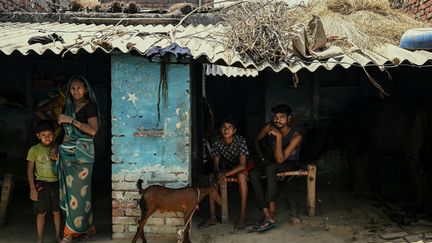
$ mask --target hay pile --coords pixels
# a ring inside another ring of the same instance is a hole
[[[291,52],[293,36],[298,35],[294,30],[303,25],[306,29],[314,14],[320,18],[328,38],[327,47],[333,45],[341,47],[346,52],[364,50],[372,50],[385,44],[398,45],[401,35],[410,28],[427,27],[426,23],[417,21],[400,10],[392,9],[388,0],[311,0],[307,5],[299,6],[290,6],[283,2],[258,0],[253,2],[242,2],[231,7],[220,15],[225,19],[224,25],[230,26],[226,34],[228,46],[233,48],[241,54],[247,54],[257,62],[268,61],[275,63],[279,61],[288,61],[295,52]]]
[[[300,18],[301,11],[294,11],[298,8],[292,8],[282,2],[274,2],[270,3],[264,2],[248,2],[239,4],[231,8],[230,11],[225,12],[227,16],[224,16],[225,24],[231,27],[228,34],[228,46],[234,48],[241,53],[246,53],[256,61],[259,62],[266,59],[272,62],[276,62],[284,59],[283,57],[292,53],[291,40],[295,34],[293,28]]]
[[[117,13],[128,13],[132,14],[137,13],[141,10],[140,9],[139,5],[133,1],[127,2],[115,1],[111,1],[106,3],[102,3],[98,0],[71,0],[69,3],[69,10],[75,12],[80,12],[85,11],[90,12],[94,12]]]

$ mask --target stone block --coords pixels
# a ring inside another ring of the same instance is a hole
[[[184,219],[182,218],[166,218],[165,220],[165,224],[168,225],[177,226],[184,225]]]
[[[112,208],[114,209],[115,208],[119,208],[121,205],[119,200],[113,199],[112,202]]]
[[[140,195],[138,191],[128,191],[124,193],[124,199],[127,200],[139,200],[141,197],[141,193]]]
[[[138,209],[131,209],[127,208],[129,209],[125,209],[125,215],[128,216],[140,217],[141,215],[141,210],[137,208]]]
[[[146,233],[150,233],[150,232],[154,234],[177,234],[178,229],[177,227],[165,225],[161,226],[147,226],[147,224],[144,228],[144,232]]]
[[[133,233],[135,233],[137,230],[137,226],[139,225],[132,226],[134,225],[129,225],[127,231]]]
[[[124,180],[128,182],[132,182],[136,183],[140,178],[140,175],[138,174],[125,174],[124,176]]]
[[[118,207],[122,208],[127,209],[133,208],[132,209],[138,208],[138,206],[137,201],[133,200],[122,200],[120,202],[120,206]]]
[[[119,182],[124,181],[124,175],[123,173],[121,174],[112,174],[112,182]]]
[[[151,215],[153,216],[151,217],[159,217],[163,218],[172,217],[178,217],[177,213],[175,212],[162,212],[164,213],[157,211]],[[182,215],[181,217],[183,217]]]
[[[125,214],[125,210],[123,209],[116,208],[112,209],[112,216],[115,217],[125,216]],[[126,215],[126,216],[130,216],[128,215]]]
[[[124,225],[113,225],[112,228],[113,233],[121,233],[125,232],[125,228]]]
[[[116,191],[125,190],[135,190],[137,189],[135,183],[133,182],[113,182],[112,185],[112,190],[118,190]]]
[[[133,238],[134,234],[134,233],[125,232],[123,233],[113,233],[112,236],[113,239],[124,239]]]
[[[160,225],[158,226],[163,225],[165,224],[165,219],[163,218],[158,218],[150,217],[147,222],[146,225],[146,226],[149,225],[157,225],[155,226]]]
[[[112,224],[115,225],[126,225],[131,224],[136,225],[137,223],[137,218],[135,217],[113,217],[112,220]]]
[[[123,200],[124,198],[124,192],[122,191],[112,191],[112,198],[114,199]]]

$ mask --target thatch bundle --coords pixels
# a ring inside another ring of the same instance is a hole
[[[389,1],[365,0],[360,1],[356,0],[329,0],[331,1],[327,1],[327,9],[331,11],[336,13],[340,13],[345,15],[364,10],[369,11],[386,15],[389,9]]]
[[[224,13],[225,24],[231,27],[228,34],[228,46],[234,48],[241,53],[246,53],[256,61],[259,62],[266,59],[272,62],[280,61],[292,53],[291,47],[292,43],[290,40],[295,36],[293,28],[295,24],[299,23],[299,14],[303,11],[293,11],[299,7],[292,8],[282,2],[267,2],[246,2],[236,5]]]
[[[307,8],[309,13],[321,16],[327,36],[344,36],[351,40],[355,45],[362,49],[370,49],[385,44],[389,44],[398,45],[401,37],[404,32],[413,28],[426,27],[427,24],[416,20],[412,17],[400,10],[391,8],[389,0],[313,0]],[[343,34],[348,33],[348,35]]]
[[[327,47],[333,45],[339,46],[346,52],[357,50],[372,50],[385,44],[391,44],[398,45],[401,35],[409,29],[428,26],[427,24],[415,20],[400,10],[392,9],[388,0],[312,0],[305,6],[290,6],[284,2],[268,1],[261,0],[252,2],[242,2],[221,13],[229,30],[226,34],[228,45],[237,51],[248,55],[258,62],[266,60],[271,62],[286,61],[297,53],[293,49],[293,38],[299,35],[295,30],[304,25],[309,36],[308,24],[314,15],[319,17],[324,27],[325,33],[328,39]]]

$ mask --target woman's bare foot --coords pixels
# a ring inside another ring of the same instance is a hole
[[[63,237],[63,239],[59,242],[62,243],[71,243],[72,241],[72,237],[68,236],[67,236]]]
[[[87,232],[80,240],[81,241],[86,241],[92,236],[96,234],[96,227],[94,226],[92,226]]]

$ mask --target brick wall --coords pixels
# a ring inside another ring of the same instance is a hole
[[[0,0],[0,12],[24,11],[33,12],[45,12],[48,10],[48,6],[46,1],[42,0]]]
[[[112,179],[112,185],[113,189],[112,194],[112,215],[113,233],[112,235],[113,239],[130,238],[134,235],[137,229],[138,220],[141,215],[141,212],[137,203],[140,198],[140,196],[136,188],[136,182],[139,178],[137,177],[146,178],[145,174],[141,174],[141,176],[137,176],[136,174],[122,173],[120,174],[113,174]],[[174,234],[184,226],[183,214],[180,212],[168,212],[164,213],[156,212],[148,220],[144,229],[145,233],[158,234]],[[149,177],[154,177],[153,173],[147,173]]]
[[[131,238],[135,233],[141,212],[137,203],[140,197],[136,184],[138,179],[143,179],[143,188],[153,185],[163,185],[173,189],[190,185],[191,179],[190,156],[190,81],[189,66],[181,64],[167,64],[167,81],[169,86],[167,100],[167,106],[161,106],[159,123],[156,109],[158,100],[157,89],[160,78],[161,67],[159,63],[149,61],[140,57],[125,55],[112,55],[111,61],[112,83],[112,153],[112,210],[113,238]],[[176,234],[184,225],[183,215],[178,212],[154,213],[144,228],[145,233],[158,234]],[[136,99],[127,99],[132,95]]]
[[[419,20],[425,21],[432,22],[432,0],[395,0],[391,2],[393,6],[396,7],[400,8],[406,12],[412,14],[412,16]]]

